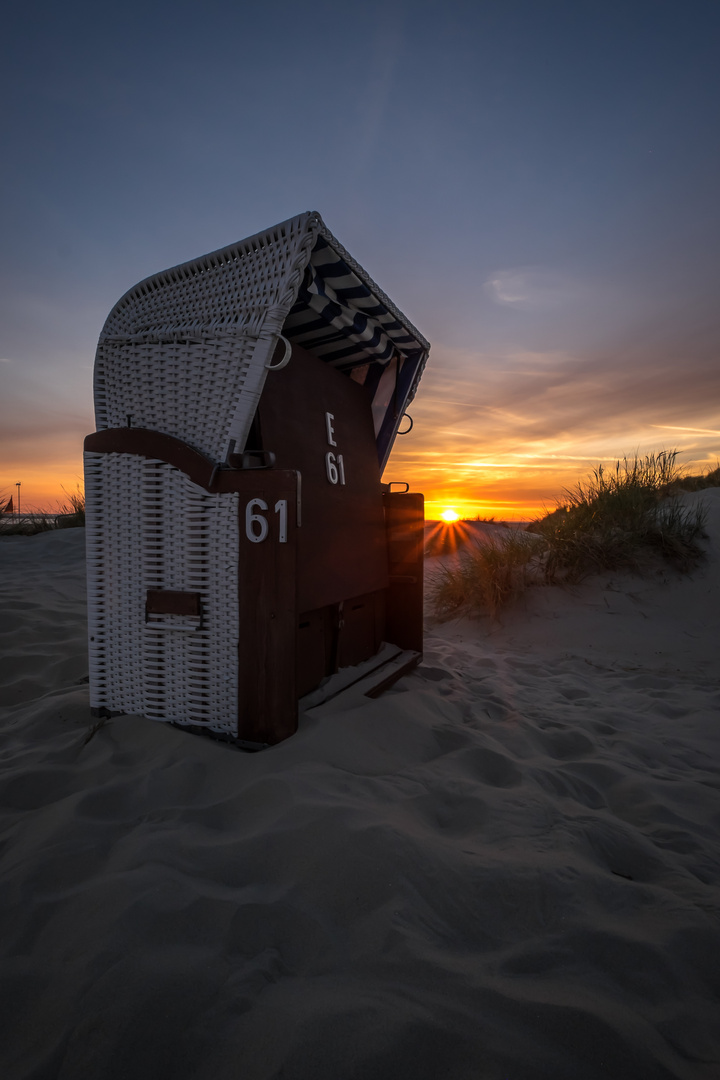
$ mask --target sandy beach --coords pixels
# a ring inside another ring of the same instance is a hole
[[[622,1080],[718,1080],[720,1063],[720,488],[682,497],[708,506],[707,561],[689,577],[654,571],[643,577],[607,573],[573,588],[535,587],[499,620],[463,619],[428,627],[424,663],[383,696],[344,711],[326,707],[302,717],[298,735],[264,753],[248,754],[137,716],[115,718],[90,736],[84,596],[84,529],[0,539],[0,770],[1,1074],[5,1080]]]

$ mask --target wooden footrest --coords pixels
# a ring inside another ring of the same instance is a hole
[[[367,699],[378,697],[396,681],[415,668],[422,658],[421,653],[411,650],[402,650],[385,642],[375,657],[355,667],[343,669],[329,679],[320,687],[299,700],[299,712],[316,716],[351,709],[367,703]]]

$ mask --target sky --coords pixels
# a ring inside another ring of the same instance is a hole
[[[715,0],[443,0],[227,2],[23,2],[6,14],[0,57],[0,214],[0,495],[13,495],[20,480],[24,507],[51,508],[82,482],[82,438],[93,429],[92,370],[98,335],[114,302],[140,279],[312,209],[431,343],[430,360],[412,407],[413,431],[397,442],[383,479],[405,480],[426,496],[429,517],[452,505],[462,516],[522,520],[544,512],[597,464],[661,449],[678,449],[680,462],[695,472],[717,465],[720,454],[720,244],[720,4]]]

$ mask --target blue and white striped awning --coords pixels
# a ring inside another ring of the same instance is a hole
[[[385,366],[397,355],[408,357],[423,351],[421,343],[323,237],[319,236],[315,245],[294,305],[288,315],[283,331],[285,335],[330,365],[344,371],[370,362]]]

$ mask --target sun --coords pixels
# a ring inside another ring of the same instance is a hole
[[[459,520],[459,516],[457,512],[452,508],[448,508],[440,515],[443,520],[448,523],[452,523]]]

